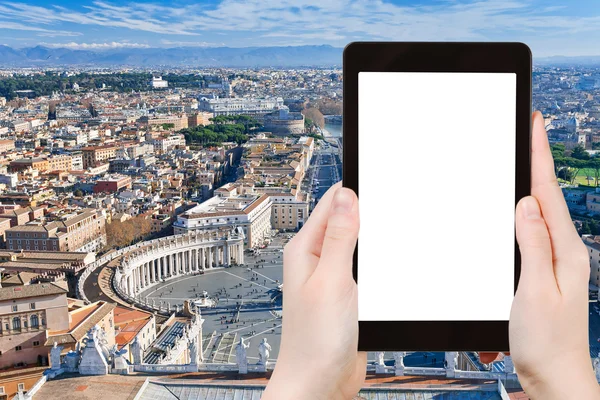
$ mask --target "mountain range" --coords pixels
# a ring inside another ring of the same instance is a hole
[[[79,50],[39,46],[18,49],[0,45],[0,66],[5,67],[17,66],[21,67],[50,66],[131,66],[143,67],[160,66],[168,66],[181,67],[185,66],[202,67],[290,67],[313,66],[318,67],[341,66],[343,49],[325,45],[290,46],[286,47],[245,47],[241,48],[219,47],[212,48],[198,47],[152,48],[134,48],[103,50]]]
[[[78,50],[65,48],[37,46],[17,49],[0,44],[0,67],[41,67],[64,66],[99,66],[103,67],[118,66],[147,67],[162,66],[185,67],[322,67],[341,66],[343,49],[326,45],[289,46],[285,47],[242,47],[238,48],[222,47],[124,48],[105,50]],[[576,57],[555,56],[533,59],[536,65],[567,65],[600,66],[600,56],[582,56]]]

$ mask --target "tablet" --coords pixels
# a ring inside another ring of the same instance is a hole
[[[515,236],[514,215],[516,202],[530,194],[531,52],[526,45],[519,43],[433,43],[355,42],[345,47],[343,65],[343,184],[358,193],[361,225],[353,268],[358,287],[359,350],[372,351],[414,350],[447,351],[508,351],[508,319],[520,272],[520,256]]]

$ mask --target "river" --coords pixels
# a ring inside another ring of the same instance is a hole
[[[325,124],[325,125],[324,129],[328,131],[332,137],[341,137],[342,135],[342,125],[340,124]]]

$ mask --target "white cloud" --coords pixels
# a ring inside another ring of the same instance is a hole
[[[110,49],[131,48],[149,48],[151,47],[147,44],[138,43],[120,42],[94,43],[81,43],[72,42],[68,43],[42,43],[44,46],[56,48],[65,48],[77,50],[106,50]]]
[[[559,38],[600,34],[600,9],[591,7],[587,15],[565,15],[562,6],[546,6],[539,0],[448,0],[426,5],[400,6],[381,0],[222,0],[215,5],[199,4],[182,5],[176,2],[170,6],[165,3],[120,2],[97,0],[76,10],[62,6],[35,6],[20,2],[4,2],[0,1],[0,30],[4,28],[3,19],[25,30],[35,30],[45,35],[55,27],[82,25],[94,26],[100,29],[117,28],[166,35],[173,39],[155,39],[164,46],[212,46],[211,38],[222,36],[225,46],[245,46],[299,43],[306,44],[330,44],[341,46],[352,40],[517,40],[551,43]],[[189,35],[203,36],[201,41],[185,40]],[[88,32],[85,37],[92,37],[93,33]]]

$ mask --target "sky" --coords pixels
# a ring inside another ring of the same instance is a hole
[[[0,44],[18,48],[38,45],[76,49],[94,49],[197,46],[212,47],[286,46],[327,44],[340,47],[357,40],[406,41],[518,41],[528,43],[536,57],[600,55],[600,0],[425,0],[417,1],[387,0],[164,0],[159,2],[95,0],[24,0],[0,1]]]

